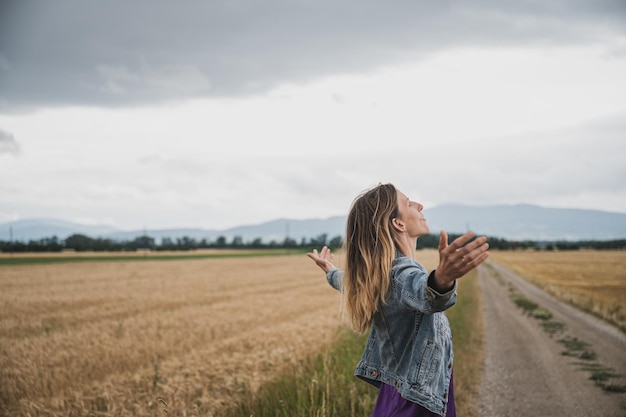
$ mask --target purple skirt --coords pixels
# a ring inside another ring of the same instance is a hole
[[[400,395],[395,387],[382,383],[380,387],[377,400],[371,417],[442,417],[437,414],[432,412],[418,404],[405,399]],[[451,376],[446,416],[444,417],[456,417],[454,400],[453,383],[453,377]]]

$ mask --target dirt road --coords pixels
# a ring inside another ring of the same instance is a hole
[[[479,269],[479,278],[483,299],[484,318],[486,330],[485,371],[481,387],[480,416],[487,417],[563,416],[568,417],[626,417],[626,392],[608,392],[589,378],[593,375],[600,377],[615,374],[622,374],[608,379],[604,383],[617,387],[626,385],[626,335],[618,329],[555,299],[500,265],[491,262]],[[533,302],[551,314],[550,322],[553,328],[562,326],[562,330],[552,334],[541,324],[547,322],[531,316],[522,308],[517,306],[513,299],[514,294]]]

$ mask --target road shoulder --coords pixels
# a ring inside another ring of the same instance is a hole
[[[621,374],[626,373],[626,336],[617,329],[591,316],[557,300],[500,265],[491,262],[479,269],[479,280],[482,294],[484,319],[486,329],[485,354],[485,370],[480,392],[480,410],[483,417],[528,416],[544,415],[557,416],[616,416],[623,417],[626,413],[626,394],[605,391],[590,379],[590,373],[582,368],[586,360],[579,357],[563,355],[565,348],[563,340],[568,338],[586,343],[596,356],[592,361]],[[560,323],[563,327],[554,334],[549,331],[535,318],[528,314],[513,301],[514,294],[542,307],[555,323]],[[624,376],[612,379],[613,384],[624,384]]]

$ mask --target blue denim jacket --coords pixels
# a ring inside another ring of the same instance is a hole
[[[394,262],[391,273],[391,291],[388,291],[387,300],[373,317],[371,330],[362,356],[355,370],[355,375],[378,387],[382,382],[396,387],[402,397],[419,404],[433,412],[442,415],[446,414],[448,390],[451,377],[453,361],[452,336],[449,322],[443,311],[456,304],[456,282],[453,289],[444,294],[440,294],[428,286],[429,275],[423,266],[416,261],[398,253]],[[327,272],[327,279],[330,285],[341,292],[343,271],[336,269]]]

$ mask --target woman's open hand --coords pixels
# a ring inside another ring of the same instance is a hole
[[[442,230],[440,234],[440,239],[438,248],[439,252],[439,264],[435,272],[435,283],[438,288],[444,289],[451,288],[455,280],[461,277],[471,270],[485,261],[489,256],[487,239],[484,235],[473,240],[475,234],[472,232],[468,232],[457,238],[452,243],[448,244],[448,236],[446,232]]]
[[[311,252],[307,253],[307,256],[310,258],[326,273],[330,270],[335,268],[332,262],[333,258],[330,249],[326,246],[324,246],[319,254],[316,248]]]

